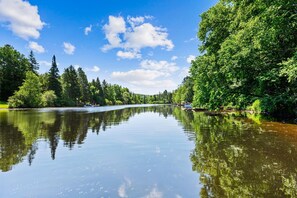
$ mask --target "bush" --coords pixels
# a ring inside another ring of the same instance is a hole
[[[24,98],[19,94],[15,93],[13,96],[9,97],[8,102],[8,104],[9,108],[13,108],[24,107]]]
[[[116,103],[114,104],[119,105],[123,105],[123,102],[119,100],[116,100]]]
[[[262,112],[261,103],[262,102],[258,99],[254,101],[252,105],[253,106],[248,107],[248,109],[253,111],[253,112],[257,114]]]
[[[26,78],[24,82],[20,88],[19,91],[15,92],[13,96],[9,97],[8,102],[9,107],[17,108],[18,107],[27,107],[32,108],[41,106],[41,85],[39,81],[39,79],[37,75],[30,71],[26,73]]]
[[[55,103],[57,99],[57,96],[56,96],[54,91],[52,90],[48,90],[50,91],[46,91],[42,94],[41,98],[42,104],[44,107],[50,107],[55,106]]]
[[[105,99],[105,104],[108,105],[113,105],[112,101],[111,101],[107,99]]]

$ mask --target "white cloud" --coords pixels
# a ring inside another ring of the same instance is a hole
[[[180,75],[179,73],[179,77],[183,78],[187,76],[189,76],[190,72],[189,74],[189,67],[183,67],[181,70]]]
[[[194,61],[196,57],[193,55],[189,55],[187,59],[187,63],[191,63],[192,61],[193,59]]]
[[[47,61],[41,60],[43,61],[39,61],[39,64],[42,66],[50,67],[52,64],[52,63]]]
[[[176,63],[164,61],[148,60],[144,60],[140,62],[139,69],[132,70],[124,72],[112,72],[111,77],[113,79],[120,82],[136,93],[151,94],[155,94],[166,89],[166,90],[171,91],[177,88],[177,84],[173,80],[169,78],[175,72],[180,69],[176,64]]]
[[[75,46],[70,43],[66,42],[63,43],[64,48],[64,52],[67,54],[72,55],[73,54],[75,50]]]
[[[177,60],[179,58],[176,56],[172,56],[171,59],[173,61]]]
[[[152,48],[159,47],[163,47],[161,49],[172,50],[174,46],[172,41],[168,39],[167,29],[155,26],[150,23],[145,22],[145,20],[151,19],[151,16],[127,17],[127,24],[123,17],[119,17],[109,16],[109,22],[103,26],[103,30],[105,34],[108,44],[103,46],[102,51],[107,51],[111,49],[117,48],[124,49],[120,52],[125,58],[128,54],[131,58],[131,51],[141,53],[141,49],[148,47]],[[138,56],[134,56],[133,58],[138,58]]]
[[[137,58],[137,59],[141,58],[141,54],[138,53],[140,52],[134,51],[118,51],[117,54],[117,56],[123,59],[133,59]]]
[[[168,35],[167,30],[163,28],[153,26],[153,25],[149,23],[145,23],[138,26],[133,27],[133,28],[128,30],[125,34],[125,41],[126,41],[124,45],[125,48],[130,48],[134,49],[139,50],[142,48],[149,47],[154,48],[158,46],[160,46],[168,50],[172,50],[174,46],[171,40],[167,39]]]
[[[125,20],[121,17],[119,17],[109,16],[109,23],[104,25],[103,28],[105,35],[106,39],[108,40],[109,44],[105,45],[102,49],[104,51],[115,48],[120,47],[120,45],[122,41],[119,35],[120,33],[124,33],[126,30],[126,25]]]
[[[40,34],[39,30],[42,30],[45,23],[41,21],[40,17],[38,13],[38,7],[36,6],[32,6],[28,1],[18,0],[0,0],[0,21],[7,23],[8,23],[8,28],[16,35],[24,39],[34,38],[35,39],[39,38]]]
[[[147,60],[142,60],[140,64],[141,68],[145,69],[161,71],[163,72],[167,75],[169,75],[174,72],[178,70],[180,68],[175,64],[177,63],[171,62],[172,63],[165,61]]]
[[[151,81],[156,79],[157,78],[166,75],[162,72],[151,70],[137,69],[135,70],[131,70],[127,72],[112,72],[112,78],[122,81],[126,82],[128,81],[133,84],[137,84],[137,82],[142,81]]]
[[[141,16],[139,17],[132,17],[128,16],[127,19],[128,23],[133,27],[135,27],[137,25],[144,23],[145,19],[146,18]]]
[[[101,69],[97,66],[93,66],[93,68],[89,71],[95,72],[99,72],[100,70]]]
[[[35,52],[40,53],[44,53],[45,51],[44,47],[40,45],[36,42],[32,41],[31,42],[30,40],[29,45],[28,47]]]
[[[166,89],[170,91],[176,89],[177,85],[173,80],[169,79],[160,79],[161,77],[165,77],[166,73],[161,72],[152,70],[137,69],[135,70],[131,70],[127,72],[113,72],[111,76],[114,79],[126,84],[132,91],[136,93],[149,94],[155,94]]]
[[[92,25],[89,26],[84,29],[84,34],[87,35],[92,31]]]

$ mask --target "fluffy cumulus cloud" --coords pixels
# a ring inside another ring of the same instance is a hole
[[[191,63],[193,59],[194,60],[195,60],[195,56],[193,55],[189,55],[187,58],[187,63]]]
[[[125,59],[133,59],[137,58],[137,59],[141,58],[141,54],[137,51],[121,51],[121,50],[117,52],[117,56],[120,58]]]
[[[64,51],[65,53],[70,55],[74,54],[75,48],[75,46],[70,43],[66,42],[63,43]]]
[[[31,41],[30,40],[28,47],[33,51],[37,53],[44,53],[45,51],[44,47],[43,46],[38,44],[37,42]]]
[[[41,21],[40,16],[38,13],[38,7],[36,6],[32,6],[28,1],[18,0],[0,0],[0,21],[6,23],[7,23],[9,29],[16,35],[24,39],[27,39],[32,38],[36,39],[40,37],[40,30],[42,30],[45,24],[45,23]]]
[[[135,58],[139,58],[139,56],[131,56],[132,52],[137,55],[141,54],[141,49],[149,47],[151,48],[160,47],[166,50],[172,50],[174,46],[172,41],[168,39],[167,29],[160,27],[155,26],[150,23],[146,22],[146,20],[150,20],[152,18],[151,16],[127,17],[126,21],[123,17],[109,16],[109,22],[103,26],[103,30],[105,34],[108,44],[104,45],[102,49],[105,52],[111,49],[118,48],[122,50],[116,54],[121,58],[125,58],[128,56],[131,60],[131,57]]]
[[[126,31],[126,25],[125,20],[121,17],[119,17],[109,16],[109,23],[104,25],[103,27],[104,33],[105,31],[105,36],[109,44],[105,45],[102,49],[104,51],[108,51],[109,49],[116,48],[121,46],[122,41],[119,34],[127,32]]]
[[[180,68],[175,64],[177,63],[164,61],[148,60],[142,60],[140,64],[141,68],[151,70],[160,71],[167,75],[168,76],[172,73],[178,70]]]
[[[92,31],[92,25],[89,26],[84,29],[84,34],[87,35]]]
[[[125,72],[114,72],[110,75],[113,79],[121,82],[128,86],[131,90],[137,93],[154,94],[164,90],[172,90],[176,88],[177,84],[170,78],[172,74],[179,70],[179,68],[175,63],[164,61],[148,60],[144,60],[140,62],[139,69],[132,70]]]

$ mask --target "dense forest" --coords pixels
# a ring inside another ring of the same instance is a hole
[[[82,106],[87,104],[98,105],[110,105],[133,104],[145,104],[149,103],[154,104],[166,104],[172,102],[172,93],[165,91],[155,95],[145,95],[132,93],[129,89],[116,84],[111,84],[104,80],[101,82],[98,77],[89,82],[85,73],[82,68],[75,69],[72,65],[65,69],[61,76],[60,76],[55,55],[52,59],[52,65],[50,69],[46,74],[38,74],[39,65],[32,50],[27,58],[8,44],[0,48],[0,101],[8,101],[9,107],[30,107],[28,108],[39,107],[68,106]]]
[[[297,115],[297,7],[296,0],[261,0],[257,1],[243,0],[220,0],[217,4],[202,14],[198,34],[201,44],[199,48],[200,54],[191,64],[189,79],[185,79],[181,86],[174,92],[173,97],[174,102],[178,103],[184,101],[193,102],[193,107],[206,108],[216,110],[226,107],[231,107],[237,109],[248,109],[277,116]]]

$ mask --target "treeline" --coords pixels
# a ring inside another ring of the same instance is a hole
[[[245,1],[231,0],[220,0],[217,4],[201,15],[202,20],[199,26],[198,36],[202,43],[199,49],[201,55],[196,58],[192,63],[190,71],[190,76],[194,83],[189,85],[188,89],[194,89],[193,105],[196,107],[203,107],[211,109],[218,109],[228,106],[240,109],[250,108],[258,112],[267,112],[273,115],[282,116],[297,114],[297,20],[296,10],[297,10],[296,0]],[[178,89],[183,89],[184,84]]]
[[[9,107],[42,107],[65,106],[82,106],[87,104],[94,105],[111,105],[134,104],[146,104],[150,103],[159,104],[166,104],[172,102],[172,94],[166,91],[155,95],[145,95],[132,93],[129,89],[116,84],[111,84],[104,80],[101,82],[98,77],[89,82],[85,73],[82,68],[75,69],[72,65],[65,69],[62,75],[60,75],[55,56],[52,59],[52,64],[49,72],[42,74],[38,74],[39,65],[32,51],[27,58],[9,45],[0,48],[0,101],[8,101]]]

